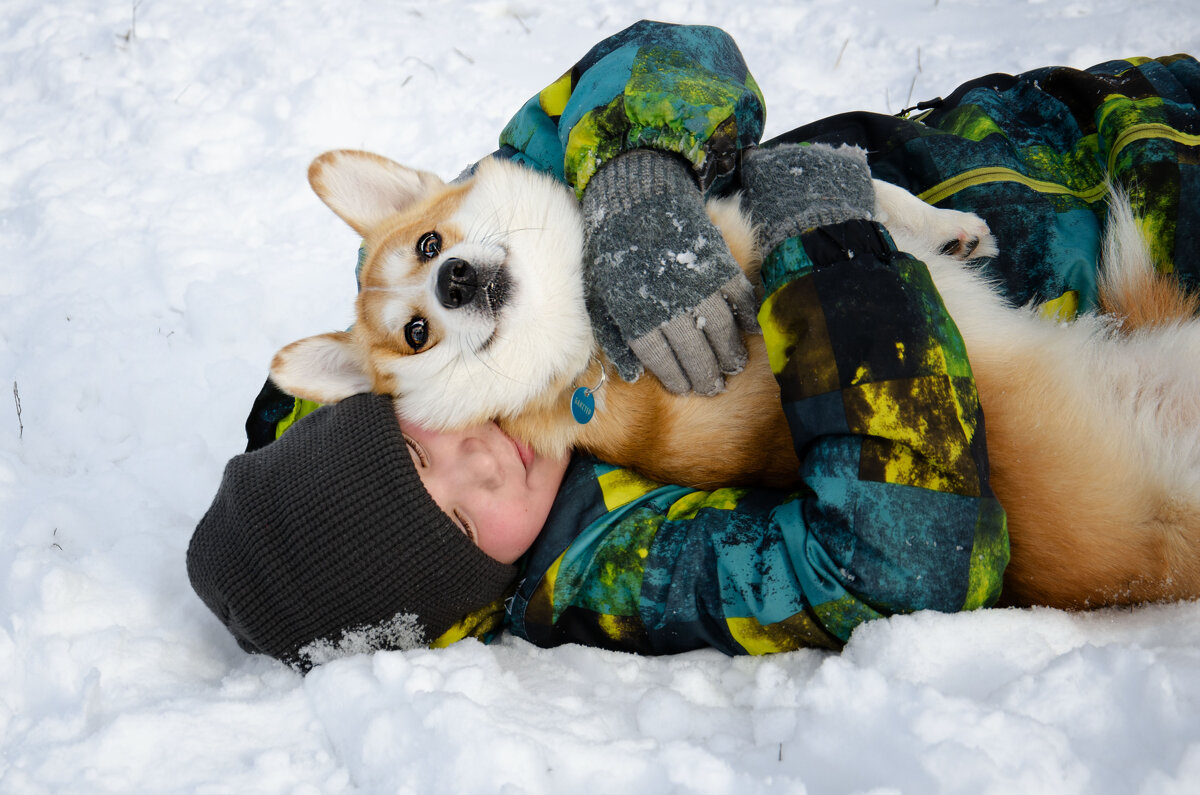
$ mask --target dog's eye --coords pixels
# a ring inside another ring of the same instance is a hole
[[[410,321],[404,328],[404,332],[406,341],[415,351],[419,350],[425,345],[428,340],[428,326],[427,321],[423,318],[417,317]]]
[[[420,237],[417,246],[417,252],[420,257],[427,260],[438,256],[441,250],[442,238],[437,232],[431,232],[426,233]]]

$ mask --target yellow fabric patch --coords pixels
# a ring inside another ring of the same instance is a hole
[[[801,278],[787,283],[771,294],[764,302],[758,315],[772,372],[789,386],[796,399],[837,391],[840,387],[839,373],[828,332],[824,311],[812,280]]]
[[[703,508],[711,508],[721,510],[733,510],[747,490],[736,488],[724,488],[712,492],[696,491],[689,494],[673,503],[667,511],[667,521],[689,520],[695,517],[696,513]]]
[[[571,82],[571,71],[569,70],[556,81],[542,90],[539,94],[539,104],[542,110],[550,117],[559,117],[563,113],[572,93],[573,88]]]
[[[629,503],[659,488],[661,484],[646,478],[631,470],[625,469],[615,469],[600,476],[598,480],[605,502],[608,511],[612,511]]]
[[[805,612],[800,612],[782,621],[764,626],[752,617],[726,617],[726,625],[732,637],[750,656],[792,651],[802,648],[838,648],[841,644],[837,639],[830,635]]]
[[[907,485],[949,493],[975,495],[979,494],[979,484],[969,446],[974,429],[964,425],[960,413],[946,409],[957,404],[951,378],[919,378],[915,379],[864,384],[843,391],[843,397],[848,425],[852,432],[864,434],[860,475],[879,482]]]
[[[993,134],[1001,135],[1005,133],[994,120],[985,113],[976,111],[970,106],[966,106],[956,113],[950,113],[944,128],[945,131],[973,141],[981,141]]]
[[[883,615],[848,594],[836,600],[813,606],[813,610],[822,624],[837,637],[847,639],[854,628],[868,621],[882,617]]]
[[[989,606],[994,603],[999,596],[1002,588],[1003,572],[1010,558],[1010,549],[1006,518],[1003,514],[1003,509],[997,505],[994,510],[1001,515],[996,523],[994,515],[986,514],[980,516],[980,523],[977,527],[969,565],[967,593],[962,608],[968,610]],[[994,526],[996,530],[989,530],[988,526]]]
[[[593,110],[583,115],[569,133],[566,146],[565,175],[568,183],[576,186],[577,198],[581,199],[587,184],[598,169],[600,164],[596,156],[603,134],[597,125],[597,111]]]
[[[606,636],[618,641],[636,638],[641,634],[642,629],[638,618],[631,616],[597,615],[597,625]]]
[[[561,554],[543,575],[528,603],[525,611],[526,621],[539,625],[550,626],[557,620],[558,616],[555,607],[555,590],[557,578],[563,558]]]
[[[758,314],[758,318],[763,334],[771,370],[775,375],[779,375],[782,371],[787,362],[789,353],[795,346],[794,340],[788,338],[787,333],[788,329],[781,324],[776,317],[773,310],[779,293],[775,291],[765,299]]]
[[[1074,319],[1078,313],[1078,291],[1069,290],[1057,298],[1043,303],[1038,310],[1041,317],[1054,322],[1068,322]]]
[[[473,612],[452,626],[430,644],[430,648],[444,648],[467,637],[481,638],[500,629],[504,614],[504,605],[502,601],[497,601]]]
[[[276,439],[280,438],[284,432],[296,422],[320,408],[322,404],[300,398],[296,398],[292,412],[283,418],[276,424],[275,435]]]

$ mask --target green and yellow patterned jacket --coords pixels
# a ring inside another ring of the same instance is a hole
[[[589,180],[601,164],[626,151],[646,146],[679,154],[693,166],[702,189],[723,190],[736,170],[739,151],[760,141],[765,114],[761,93],[733,40],[720,29],[704,26],[680,26],[643,20],[595,45],[577,64],[527,102],[501,133],[499,154],[560,178],[582,195]]]

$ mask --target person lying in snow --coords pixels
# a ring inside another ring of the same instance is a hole
[[[755,193],[755,165],[772,163],[770,144],[748,154],[761,132],[762,101],[734,43],[718,30],[640,23],[598,45],[572,70],[529,102],[502,134],[500,153],[567,179],[593,213],[614,191],[646,197],[638,211],[653,207],[655,190],[667,186],[672,197],[742,186],[752,214],[774,238],[764,272],[769,294],[759,315],[768,344],[798,367],[781,369],[781,387],[808,488],[797,494],[741,489],[701,492],[653,483],[582,456],[552,465],[541,502],[512,545],[493,549],[483,520],[473,515],[475,547],[444,510],[432,470],[444,457],[419,428],[402,432],[385,397],[363,395],[320,410],[270,442],[304,408],[265,389],[247,425],[254,451],[233,460],[188,552],[189,573],[196,590],[247,650],[270,654],[302,668],[347,652],[450,643],[465,636],[492,637],[501,626],[540,645],[576,642],[646,653],[670,653],[709,645],[731,654],[781,651],[807,645],[837,647],[865,619],[919,609],[960,610],[994,603],[1007,557],[1003,512],[989,493],[979,407],[967,371],[961,344],[920,264],[896,252],[867,216],[871,205],[867,169],[847,151],[805,164],[842,182],[850,199],[834,208],[801,194]],[[1112,62],[1085,72],[1057,69],[975,80],[915,120],[862,113],[837,116],[789,133],[785,141],[847,142],[868,148],[874,175],[983,214],[1007,249],[1015,239],[1046,242],[990,264],[1015,300],[1044,300],[1061,314],[1094,300],[1094,262],[1099,186],[1107,172],[1137,173],[1179,200],[1153,205],[1172,227],[1196,181],[1181,178],[1181,147],[1196,146],[1186,86],[1200,84],[1194,60]],[[951,416],[970,445],[955,448],[894,425],[884,434],[848,433],[871,418],[830,411],[870,347],[899,343],[941,353],[942,369],[921,368],[919,355],[891,363],[876,379],[950,381],[955,387],[916,409],[919,416]],[[625,377],[636,377],[639,364],[618,342],[648,336],[622,308],[640,285],[626,273],[593,275],[589,300],[596,332]],[[712,370],[735,371],[738,353],[701,341],[668,348],[632,345],[658,374],[663,359],[675,359],[663,378],[704,393],[720,386]],[[897,481],[865,463],[920,457],[932,471],[968,472],[955,488]],[[815,392],[797,371],[817,355],[836,361],[841,383]],[[719,263],[674,313],[731,290]],[[601,267],[615,243],[589,228],[588,259]],[[826,340],[796,316],[778,309],[805,306],[825,316]],[[660,167],[651,180],[628,164],[649,154]],[[1195,239],[1174,235],[1175,254],[1194,253]],[[527,555],[513,557],[541,529]],[[870,304],[854,298],[877,290]]]

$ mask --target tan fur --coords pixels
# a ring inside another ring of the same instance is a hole
[[[1048,356],[1029,357],[1021,361],[977,359],[975,351],[985,347],[977,343],[970,348],[976,382],[985,411],[992,487],[1007,511],[1012,557],[1005,575],[1004,603],[1072,608],[1186,598],[1200,596],[1200,517],[1193,503],[1188,517],[1180,500],[1155,479],[1162,473],[1137,470],[1149,463],[1136,454],[1139,443],[1132,429],[1113,426],[1114,418],[1076,400],[1082,385],[1066,384],[1060,379],[1062,364]]]
[[[1168,325],[1178,322],[1182,318],[1189,318],[1200,312],[1200,296],[1179,290],[1178,282],[1169,275],[1145,269],[1137,274],[1133,283],[1117,285],[1101,284],[1101,310],[1131,328],[1141,328]]]
[[[567,396],[577,383],[599,382],[599,363],[590,366],[583,377],[516,417],[501,419],[501,424],[511,435],[534,442],[553,435],[571,436],[574,446],[586,450],[607,461],[635,468],[651,479],[706,488],[745,484],[785,487],[795,485],[798,462],[793,451],[791,437],[781,412],[762,408],[778,406],[779,394],[761,339],[749,339],[750,361],[742,374],[729,380],[727,390],[714,398],[672,395],[653,379],[644,377],[631,385],[610,376],[599,397],[595,418],[586,425],[579,425],[571,418]]]
[[[984,255],[995,252],[985,224],[972,215],[933,210],[898,188],[879,184],[877,212],[901,247],[927,262],[943,299],[963,334],[985,414],[992,487],[1007,511],[1012,549],[1003,598],[1007,604],[1074,608],[1200,597],[1200,368],[1200,329],[1194,297],[1185,296],[1173,281],[1157,275],[1120,199],[1109,239],[1101,298],[1109,316],[1086,316],[1069,325],[1051,324],[1031,309],[1011,308],[985,281],[945,253],[947,239]],[[481,416],[457,412],[463,425],[491,418],[544,453],[580,446],[606,461],[638,469],[655,480],[703,487],[748,484],[794,487],[798,466],[761,337],[749,336],[746,372],[727,380],[727,390],[713,398],[671,395],[649,376],[625,384],[601,358],[581,359],[538,384],[518,384],[529,393],[516,408]],[[290,392],[326,403],[365,388],[398,396],[401,412],[411,408],[399,370],[424,360],[405,343],[402,326],[409,314],[437,313],[417,287],[430,279],[411,252],[416,234],[436,227],[449,244],[469,234],[449,221],[468,200],[466,185],[441,186],[436,178],[348,153],[329,153],[315,163],[309,178],[322,198],[365,235],[369,252],[353,332],[317,336],[283,348],[272,367],[273,378]],[[759,261],[750,224],[733,200],[710,204],[710,213],[746,272],[756,279]],[[576,387],[597,385],[603,365],[608,371],[592,422],[579,426],[570,415],[569,396]],[[537,344],[550,347],[556,338],[540,337]],[[455,391],[446,400],[472,401]],[[397,190],[399,211],[388,204]],[[487,212],[504,213],[502,201]]]

